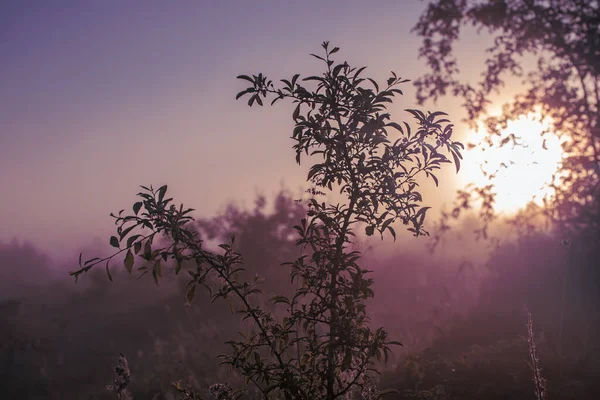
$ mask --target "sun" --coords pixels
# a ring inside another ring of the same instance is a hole
[[[553,190],[549,185],[560,166],[563,155],[561,143],[558,137],[546,132],[542,137],[541,132],[547,131],[549,123],[540,121],[531,114],[508,122],[507,127],[501,132],[501,136],[492,138],[492,146],[484,142],[484,132],[481,128],[476,132],[472,132],[465,142],[474,144],[464,154],[464,172],[461,177],[464,183],[472,183],[478,186],[493,184],[496,197],[495,209],[499,212],[505,214],[513,214],[526,206],[531,202],[541,205],[544,197],[553,195]],[[510,142],[501,146],[501,141],[512,134],[517,144]]]

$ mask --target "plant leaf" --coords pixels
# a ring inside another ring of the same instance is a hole
[[[124,260],[124,265],[127,271],[131,274],[134,263],[134,256],[130,249],[129,249]]]

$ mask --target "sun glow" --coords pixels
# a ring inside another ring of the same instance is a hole
[[[483,186],[493,184],[496,195],[495,209],[499,212],[507,214],[512,214],[523,208],[532,201],[541,205],[544,197],[552,195],[553,190],[549,186],[555,173],[559,167],[563,154],[560,139],[550,133],[540,134],[548,128],[548,124],[537,121],[531,116],[524,116],[508,123],[501,136],[492,138],[492,147],[483,141],[484,135],[483,129],[472,133],[465,142],[476,145],[466,151],[464,156],[465,172],[462,176],[463,183],[473,183],[477,186]],[[516,144],[511,141],[501,146],[502,140],[512,134]]]

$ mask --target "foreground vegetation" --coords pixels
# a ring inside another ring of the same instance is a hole
[[[596,248],[566,248],[554,237],[538,234],[498,248],[488,266],[462,267],[460,260],[434,259],[396,247],[384,258],[367,251],[364,262],[372,267],[376,296],[368,302],[374,324],[385,324],[391,336],[402,339],[404,347],[395,351],[378,382],[378,388],[395,388],[402,394],[390,394],[388,398],[455,399],[535,399],[531,370],[528,365],[527,315],[523,307],[527,303],[534,318],[534,329],[543,376],[547,381],[549,399],[595,399],[600,393],[598,382],[600,350],[596,341],[600,328],[596,307],[595,259],[600,255]],[[171,383],[179,380],[183,386],[208,389],[213,383],[226,382],[238,389],[243,383],[242,377],[219,365],[216,356],[227,351],[222,337],[236,337],[240,318],[231,314],[227,303],[208,304],[203,293],[191,307],[183,306],[186,284],[184,276],[177,280],[165,277],[158,288],[149,280],[131,278],[126,271],[114,271],[112,284],[102,270],[92,272],[76,286],[63,277],[52,283],[51,265],[31,247],[14,244],[0,247],[0,263],[19,272],[11,299],[2,298],[1,319],[0,387],[10,398],[49,399],[115,399],[106,388],[115,378],[112,370],[121,351],[127,358],[133,379],[128,388],[135,398],[176,399],[176,392]],[[286,273],[276,266],[294,252],[294,243],[288,239],[287,230],[278,229],[302,214],[292,196],[281,195],[272,213],[264,205],[248,211],[232,207],[214,220],[199,222],[206,235],[222,233],[212,227],[224,222],[236,234],[240,252],[244,252],[247,269],[265,276],[265,282],[279,282],[265,288],[267,293],[295,289],[280,276]],[[569,250],[574,274],[568,283],[562,351],[558,345],[560,303],[565,251]],[[255,250],[268,243],[277,243],[280,251],[261,253]],[[481,294],[473,298],[473,287]]]
[[[193,302],[198,287],[206,288],[213,302],[220,299],[227,301],[232,312],[240,313],[250,326],[240,333],[241,339],[230,339],[231,353],[219,357],[242,375],[251,390],[258,390],[264,398],[304,399],[379,398],[388,392],[379,392],[373,384],[376,361],[387,361],[392,346],[402,343],[390,340],[384,328],[372,330],[365,302],[374,295],[368,269],[360,266],[361,251],[352,248],[359,226],[368,236],[390,234],[396,240],[394,222],[403,222],[415,236],[428,235],[424,227],[426,211],[416,180],[422,175],[438,182],[435,173],[452,158],[458,172],[463,145],[452,139],[453,126],[442,112],[427,113],[417,110],[407,110],[417,121],[417,127],[392,121],[387,107],[401,91],[397,86],[408,81],[394,74],[381,87],[375,80],[364,76],[365,67],[355,68],[344,62],[334,62],[334,55],[340,49],[323,42],[323,56],[311,55],[324,64],[323,74],[300,78],[299,74],[283,80],[280,88],[262,74],[237,77],[252,84],[236,97],[249,96],[248,105],[259,104],[270,97],[272,105],[281,99],[295,102],[293,138],[297,164],[303,159],[313,161],[307,176],[310,198],[305,202],[306,214],[293,228],[297,233],[295,244],[301,255],[294,261],[284,263],[296,288],[292,295],[277,294],[269,300],[273,306],[281,304],[280,316],[266,308],[257,296],[263,293],[260,276],[246,277],[242,254],[235,249],[235,236],[219,246],[220,252],[208,250],[198,232],[189,228],[191,210],[171,204],[166,185],[156,189],[144,187],[129,216],[122,210],[114,216],[118,236],[110,237],[110,244],[119,250],[109,257],[79,261],[80,268],[70,274],[77,278],[104,262],[108,276],[112,280],[109,264],[113,258],[125,252],[124,266],[131,273],[137,255],[146,262],[137,270],[152,274],[157,285],[163,274],[163,262],[174,261],[176,274],[185,269],[191,277],[187,285],[187,300]],[[339,192],[340,202],[327,201],[324,196]],[[224,397],[238,398],[244,391],[236,391]]]

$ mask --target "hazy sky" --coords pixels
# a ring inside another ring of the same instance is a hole
[[[420,40],[409,32],[426,4],[416,0],[376,1],[155,1],[144,0],[48,1],[23,0],[0,3],[0,181],[0,242],[15,238],[30,240],[52,254],[69,251],[98,237],[107,242],[115,227],[108,213],[132,206],[140,184],[158,186],[167,183],[174,198],[198,210],[196,216],[212,216],[228,201],[251,205],[256,193],[273,194],[283,185],[296,191],[304,181],[306,170],[295,165],[291,137],[291,106],[282,103],[272,108],[248,108],[244,101],[235,101],[235,94],[246,86],[235,78],[238,74],[264,72],[275,79],[320,72],[321,65],[307,54],[320,51],[320,42],[327,40],[340,47],[339,60],[369,67],[368,71],[382,81],[392,69],[405,78],[417,78],[424,70],[424,62],[416,60]],[[407,83],[404,96],[391,109],[397,119],[410,118],[400,110],[416,106],[413,88]],[[448,99],[434,107],[448,112],[457,123],[462,116],[456,100]],[[456,185],[446,180],[441,192],[449,198]],[[446,197],[437,195],[430,202],[438,205]],[[441,178],[453,176],[451,167]]]

